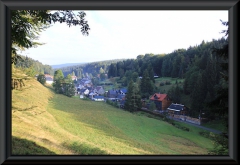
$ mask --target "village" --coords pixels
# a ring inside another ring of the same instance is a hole
[[[79,96],[80,99],[89,99],[93,101],[102,101],[106,102],[108,100],[112,102],[115,102],[118,106],[120,108],[124,109],[125,99],[125,97],[127,93],[127,88],[114,89],[114,88],[106,91],[103,86],[94,86],[90,78],[86,77],[78,80],[76,76],[72,76],[72,80],[75,81],[75,96]],[[145,111],[149,111],[150,103],[148,102],[154,102],[156,106],[156,109],[152,111],[154,112],[152,113],[159,114],[166,114],[170,118],[179,120],[199,125],[205,120],[200,117],[198,118],[193,118],[188,116],[188,107],[179,103],[173,103],[167,94],[161,93],[155,93],[150,96],[149,100],[143,99],[141,100],[142,104],[142,106],[141,110]],[[46,83],[51,84],[53,83],[53,76],[46,74],[45,75],[46,79]]]

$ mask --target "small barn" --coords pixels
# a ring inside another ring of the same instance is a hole
[[[171,106],[171,101],[167,94],[164,94],[156,93],[150,97],[150,100],[154,102],[156,105],[157,110],[166,110],[169,106],[170,104]]]

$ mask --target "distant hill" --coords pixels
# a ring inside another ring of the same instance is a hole
[[[83,62],[84,63],[71,63],[61,64],[55,65],[51,65],[53,69],[56,69],[65,67],[78,65],[87,64]]]

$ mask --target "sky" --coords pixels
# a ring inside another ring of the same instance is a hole
[[[155,11],[151,10],[147,11],[111,11],[84,11],[86,14],[86,19],[90,27],[89,36],[83,36],[79,26],[75,26],[69,27],[65,24],[56,23],[44,31],[40,34],[38,42],[43,42],[45,44],[36,48],[31,48],[19,53],[22,55],[27,56],[39,61],[44,64],[51,65],[70,63],[92,62],[115,59],[134,59],[139,55],[144,55],[149,53],[158,54],[167,54],[182,48],[186,49],[192,46],[200,45],[203,40],[207,42],[224,37],[221,31],[227,28],[221,24],[220,20],[228,21],[228,10],[217,10],[209,11],[205,10],[197,11]]]

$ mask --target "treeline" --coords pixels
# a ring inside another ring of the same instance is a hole
[[[31,76],[35,76],[35,75],[40,73],[44,74],[48,74],[53,75],[54,73],[54,71],[50,65],[45,65],[38,61],[26,56],[18,55],[21,57],[16,63],[15,67],[18,68],[25,70],[27,74]]]
[[[190,105],[190,116],[197,117],[203,113],[209,117],[212,118],[216,117],[215,113],[209,109],[207,105],[217,97],[218,97],[217,89],[223,86],[228,86],[221,76],[221,72],[223,72],[222,63],[227,62],[213,50],[223,48],[227,44],[227,40],[224,38],[217,40],[213,40],[210,42],[206,42],[202,41],[200,45],[192,47],[191,45],[188,49],[179,49],[167,54],[156,54],[158,55],[150,54],[140,55],[135,59],[130,59],[113,63],[109,66],[108,75],[109,78],[119,76],[123,84],[127,86],[131,80],[139,85],[142,98],[147,98],[156,91],[156,87],[154,85],[154,76],[164,77],[181,78],[185,79],[183,87],[177,85],[168,91],[168,95],[172,98],[173,102],[181,103]],[[184,103],[182,96],[184,95],[190,98],[188,103]],[[141,76],[141,80],[137,79]]]
[[[69,74],[72,74],[74,71],[75,76],[76,76],[81,79],[82,78],[87,77],[91,78],[99,76],[102,76],[103,80],[105,78],[105,74],[107,74],[110,64],[113,63],[124,60],[122,59],[113,59],[115,60],[110,60],[95,62],[84,64],[73,66],[66,67],[62,68],[61,69],[65,77],[66,76]]]
[[[130,59],[111,64],[108,71],[108,77],[115,77],[119,76],[121,77],[126,76],[126,72],[129,71],[134,73],[135,72],[140,76],[142,76],[145,69],[152,70],[152,74],[151,72],[148,73],[161,77],[170,77],[177,78],[175,77],[184,78],[185,74],[190,67],[196,60],[200,60],[201,69],[205,69],[203,65],[207,62],[207,55],[209,58],[211,54],[215,55],[212,52],[213,48],[220,48],[226,43],[226,39],[222,38],[218,40],[214,40],[211,42],[207,42],[202,41],[200,45],[192,47],[191,45],[188,49],[180,49],[176,50],[171,53],[167,54],[155,54],[157,55],[152,54],[138,55],[136,59]]]

